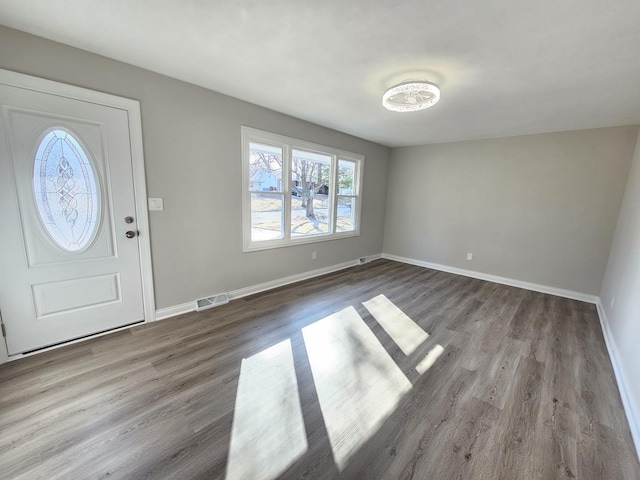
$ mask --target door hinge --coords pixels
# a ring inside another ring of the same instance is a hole
[[[2,335],[5,339],[6,337],[6,331],[4,323],[1,323],[0,321],[0,328],[2,332]]]

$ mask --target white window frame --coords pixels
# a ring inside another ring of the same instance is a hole
[[[242,145],[242,199],[243,221],[243,251],[246,252],[334,240],[342,238],[360,236],[360,229],[364,159],[363,155],[305,141],[256,129],[242,125],[241,129]],[[331,194],[329,198],[329,209],[331,216],[328,221],[329,229],[327,233],[295,238],[291,238],[291,176],[292,152],[296,149],[327,155],[331,157],[331,170],[332,174],[329,187]],[[282,148],[283,154],[282,179],[284,199],[283,209],[284,235],[282,239],[268,240],[253,242],[251,238],[252,231],[251,222],[251,193],[261,193],[250,189],[250,171],[249,167],[250,143],[259,143]],[[349,197],[355,202],[354,223],[354,231],[336,232],[338,197],[344,198]],[[352,193],[348,195],[339,195],[337,190],[338,180],[338,160],[345,160],[355,163],[354,176],[354,187]]]

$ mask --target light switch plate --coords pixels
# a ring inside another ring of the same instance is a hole
[[[151,211],[162,211],[163,209],[163,198],[148,198],[148,209]]]

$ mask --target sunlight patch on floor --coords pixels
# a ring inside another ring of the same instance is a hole
[[[291,342],[287,339],[251,357],[243,359],[237,392],[226,476],[227,480],[251,479],[256,480],[274,480],[307,451],[308,446],[299,397],[297,380],[295,370]]]
[[[349,307],[305,327],[302,331],[323,416],[338,469],[343,470],[349,459],[376,431],[396,407],[400,399],[410,390],[412,385],[353,307]]]
[[[434,348],[430,350],[422,360],[416,365],[415,369],[420,375],[428,371],[438,358],[444,351],[444,349],[441,345],[437,344]]]
[[[407,356],[414,352],[416,348],[426,340],[429,335],[415,322],[401,310],[383,294],[381,294],[368,301],[362,303],[371,314],[398,346],[402,351]]]

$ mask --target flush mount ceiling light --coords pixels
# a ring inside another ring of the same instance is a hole
[[[389,110],[399,112],[408,112],[422,110],[430,107],[434,105],[439,101],[440,95],[440,90],[437,85],[424,81],[408,81],[396,85],[388,89],[384,94],[382,100],[382,105]]]

